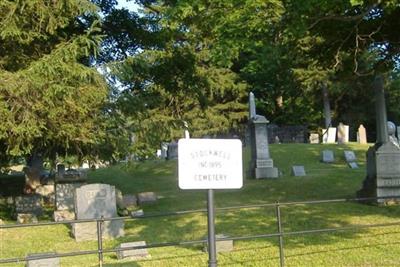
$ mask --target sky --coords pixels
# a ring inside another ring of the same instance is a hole
[[[119,0],[118,3],[117,8],[125,8],[131,11],[137,11],[138,9],[138,5],[132,0]]]

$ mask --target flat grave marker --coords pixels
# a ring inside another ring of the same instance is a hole
[[[322,162],[327,163],[333,163],[334,161],[334,154],[332,150],[323,150],[322,153]]]
[[[306,176],[305,170],[304,166],[300,165],[296,165],[292,166],[292,175],[295,176]]]
[[[128,248],[132,247],[132,249],[120,251],[117,252],[117,256],[118,260],[122,260],[123,259],[128,258],[132,260],[146,259],[151,257],[147,249],[148,248],[142,248],[138,249],[134,247],[137,247],[146,246],[146,242],[144,241],[138,241],[134,242],[130,242],[122,243],[116,248]]]
[[[344,152],[344,156],[347,163],[351,162],[355,162],[357,160],[354,151],[346,150]]]

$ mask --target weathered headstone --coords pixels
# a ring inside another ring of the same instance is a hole
[[[292,175],[295,176],[306,176],[306,175],[305,171],[304,166],[299,165],[295,165],[293,166],[292,167]]]
[[[41,216],[43,212],[43,211],[41,203],[41,196],[36,194],[34,195],[19,196],[15,198],[15,210],[17,214],[20,213],[29,213],[33,214],[37,216]]]
[[[174,141],[173,141],[168,144],[167,156],[168,160],[178,159],[178,143]]]
[[[60,265],[60,260],[56,255],[58,254],[54,253],[38,253],[36,254],[31,254],[27,256],[26,266],[29,267],[59,267]],[[55,256],[51,258],[39,259],[44,256]]]
[[[90,184],[79,187],[75,191],[75,213],[76,219],[96,219],[117,217],[116,199],[115,192],[115,187],[105,184]],[[97,231],[96,222],[90,222],[86,223],[73,223],[73,234],[76,240],[76,241],[91,240],[95,240],[97,237]],[[124,235],[124,224],[123,220],[112,220],[103,222],[103,233],[105,237],[119,237]]]
[[[333,163],[334,161],[334,154],[332,150],[323,150],[322,153],[322,162],[327,163]]]
[[[337,129],[334,127],[330,127],[327,129],[323,129],[323,135],[322,137],[323,143],[335,143],[336,139],[336,133]]]
[[[347,125],[342,124],[344,123],[339,123],[338,127],[337,128],[337,143],[339,144],[343,144],[348,143],[349,139],[349,126]]]
[[[161,144],[161,156],[159,156],[163,159],[166,159],[167,158],[168,144],[169,143],[163,142]]]
[[[267,130],[267,125],[268,121],[264,116],[256,115],[251,122],[251,151],[252,155],[251,168],[251,175],[257,179],[264,178],[278,178],[278,169],[273,166],[273,160],[270,156],[269,151],[268,137]]]
[[[138,193],[137,198],[138,204],[141,205],[149,203],[155,203],[157,200],[157,195],[153,192],[140,192],[142,193]]]
[[[357,160],[354,151],[346,150],[344,152],[344,156],[347,163],[351,162],[355,162]]]
[[[319,144],[319,134],[317,133],[311,133],[309,139],[310,144]]]
[[[148,248],[135,248],[138,247],[146,246],[146,242],[144,241],[136,241],[138,242],[133,242],[121,243],[117,248],[117,249],[124,248],[131,248],[133,249],[119,251],[117,252],[117,256],[118,260],[128,258],[132,260],[146,259],[150,258],[150,255],[147,249]]]
[[[60,184],[56,184],[56,210],[67,210],[74,211],[74,197],[75,189],[78,188],[84,184],[80,183],[70,183],[62,184],[58,183]]]
[[[367,138],[366,131],[365,127],[361,124],[358,129],[357,136],[357,142],[361,144],[367,144]]]

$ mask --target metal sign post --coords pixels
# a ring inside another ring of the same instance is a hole
[[[180,139],[178,143],[178,171],[179,175],[178,184],[181,189],[207,189],[208,194],[207,199],[208,223],[208,241],[209,267],[217,267],[215,227],[214,189],[238,189],[242,187],[243,183],[242,156],[242,144],[240,140],[236,139],[187,139]]]
[[[213,189],[209,189],[208,192],[207,201],[208,223],[208,245],[209,263],[208,267],[216,267],[217,265],[216,247],[215,232],[215,219],[214,212],[215,214],[214,200],[214,193]]]

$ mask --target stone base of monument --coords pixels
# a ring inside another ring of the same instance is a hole
[[[272,167],[269,167],[265,168],[255,168],[255,173],[254,177],[257,179],[270,178],[278,178],[279,176],[278,168]]]
[[[387,198],[369,201],[370,202],[381,204],[385,204],[400,203],[400,165],[397,163],[400,162],[400,150],[394,143],[389,142],[380,146],[376,145],[368,149],[367,156],[367,176],[363,183],[362,189],[357,192],[357,197],[363,198],[374,197],[387,197]]]
[[[72,234],[77,242],[91,240],[97,240],[97,222],[85,222],[83,223],[72,223]],[[115,238],[124,236],[124,220],[114,220],[112,221],[107,221],[103,222],[102,233],[103,238]]]
[[[38,220],[35,214],[29,213],[18,213],[17,216],[17,224],[23,224],[34,223],[38,223]]]

